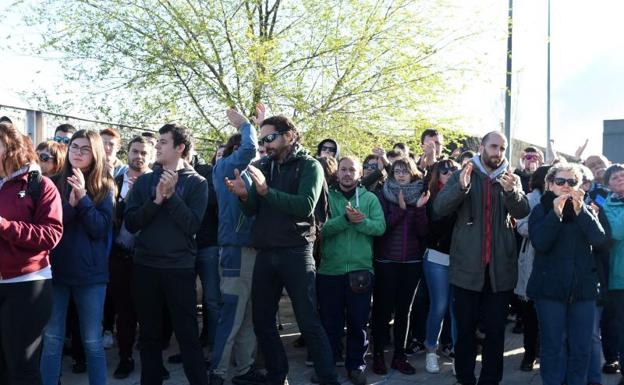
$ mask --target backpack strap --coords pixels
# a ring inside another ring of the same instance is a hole
[[[33,170],[28,173],[27,184],[27,194],[30,195],[34,203],[38,202],[41,195],[41,183],[43,178],[41,173],[37,170]]]

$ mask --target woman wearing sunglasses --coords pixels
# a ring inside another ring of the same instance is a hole
[[[605,231],[594,213],[583,201],[584,193],[580,188],[582,174],[576,165],[557,164],[550,169],[545,178],[547,190],[531,213],[529,219],[529,238],[535,250],[533,268],[527,287],[527,296],[535,301],[540,333],[540,369],[543,385],[586,385],[590,358],[592,334],[598,282],[596,262],[591,249],[607,242]]]
[[[431,194],[427,207],[427,212],[429,220],[429,234],[427,238],[428,246],[423,259],[423,269],[430,299],[430,305],[426,323],[426,336],[424,344],[426,349],[426,370],[430,373],[439,373],[440,369],[437,354],[438,342],[442,323],[449,307],[451,297],[448,273],[450,247],[453,228],[456,218],[455,214],[443,217],[435,216],[433,210],[433,203],[439,191],[441,191],[453,172],[459,169],[458,164],[451,160],[441,160],[433,165],[429,187]],[[451,337],[454,344],[456,333],[454,315],[451,308]]]
[[[67,149],[67,146],[54,141],[46,141],[39,144],[36,149],[42,173],[44,176],[51,177],[59,173],[64,166]]]
[[[63,204],[63,215],[64,233],[59,245],[51,252],[51,258],[53,277],[53,304],[52,313],[44,332],[44,345],[41,360],[41,372],[44,385],[58,385],[60,373],[63,343],[65,338],[65,323],[69,299],[73,298],[76,306],[86,357],[90,385],[102,385],[106,383],[107,371],[105,354],[102,342],[102,323],[104,302],[108,277],[108,257],[112,235],[113,196],[115,195],[115,185],[106,165],[106,157],[102,140],[98,132],[81,130],[74,134],[69,144],[64,167],[55,179]]]
[[[39,355],[41,347],[41,337],[52,308],[52,275],[49,258],[50,251],[60,240],[63,232],[61,199],[52,181],[47,178],[41,178],[38,197],[29,188],[29,173],[39,169],[31,142],[8,122],[1,122],[0,127],[0,338],[0,376],[6,384],[42,384],[39,368]]]
[[[410,375],[415,373],[414,367],[408,362],[405,352],[405,345],[411,305],[417,287],[422,277],[422,257],[424,250],[423,241],[428,229],[425,206],[429,198],[429,193],[423,193],[423,183],[415,162],[407,157],[401,157],[394,162],[391,169],[391,175],[383,186],[380,199],[386,222],[386,233],[376,242],[374,297],[372,314],[373,357],[373,371],[377,374],[388,374],[384,356],[384,349],[389,331],[389,323],[394,312],[393,334],[394,338],[394,352],[391,367],[401,373]]]

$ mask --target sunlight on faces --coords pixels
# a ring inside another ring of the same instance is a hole
[[[541,167],[541,163],[539,160],[539,154],[535,152],[529,152],[525,153],[522,159],[524,169],[530,172],[534,172],[540,165]]]
[[[505,151],[507,146],[507,142],[504,136],[498,133],[489,134],[490,136],[487,141],[484,145],[480,145],[479,150],[481,155],[481,159],[483,164],[491,169],[495,169],[499,167],[502,163],[505,158]]]
[[[394,178],[399,184],[400,185],[406,185],[410,183],[411,181],[411,175],[409,171],[406,166],[401,165],[399,165],[393,168],[393,174]]]
[[[272,159],[279,159],[289,148],[292,143],[293,139],[293,135],[292,131],[286,131],[277,136],[271,143],[263,142],[264,147],[266,151],[267,156]],[[260,140],[262,140],[269,135],[274,133],[278,133],[275,126],[268,124],[261,126],[260,135]]]
[[[610,175],[608,186],[610,190],[618,194],[619,195],[624,195],[624,171],[619,171],[614,173]]]
[[[586,159],[585,164],[592,172],[597,180],[602,180],[605,172],[608,165],[602,157],[596,156],[590,156]]]
[[[350,190],[356,186],[361,176],[361,166],[359,162],[355,162],[351,159],[347,158],[344,158],[340,161],[337,173],[337,177],[340,185],[343,190]]]
[[[37,151],[38,158],[39,156],[38,162],[41,168],[41,171],[43,175],[48,175],[55,167],[55,160],[50,153],[46,150],[40,150],[42,151]],[[42,156],[44,157],[48,157],[48,161],[43,161],[41,158]]]
[[[106,156],[108,160],[115,160],[118,152],[121,146],[120,140],[118,138],[108,135],[101,135]]]
[[[163,166],[175,163],[181,158],[185,148],[185,144],[182,144],[175,146],[172,132],[167,132],[160,135],[159,139],[155,147],[156,151],[156,158],[157,162]]]
[[[425,136],[424,140],[423,141],[423,145],[426,145],[430,143],[434,143],[435,145],[435,154],[436,158],[440,158],[441,157],[444,144],[444,139],[442,134],[437,134],[439,135],[429,136]]]
[[[132,170],[140,172],[147,168],[148,166],[150,155],[151,157],[152,146],[148,144],[140,143],[137,142],[132,144],[128,152],[128,165]]]
[[[580,187],[579,182],[574,172],[568,171],[560,171],[556,173],[556,174],[554,179],[561,178],[568,180],[574,179],[577,185],[571,186],[566,182],[563,186],[559,186],[553,182],[548,182],[548,189],[553,192],[557,197],[562,195],[569,194],[573,191],[577,191]]]
[[[82,138],[82,137],[73,140],[69,146],[69,161],[72,167],[81,169],[84,172],[88,171],[94,161],[94,157],[90,142],[88,138]]]
[[[377,160],[373,158],[368,161],[364,166],[364,168],[362,172],[363,177],[367,177],[370,175],[378,169],[378,162]]]

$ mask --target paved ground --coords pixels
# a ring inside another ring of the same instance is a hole
[[[414,385],[418,384],[439,385],[455,385],[455,379],[452,373],[452,366],[449,360],[441,359],[442,370],[440,374],[428,374],[424,368],[424,354],[411,356],[410,361],[417,369],[417,374],[410,376],[403,375],[393,370],[386,376],[378,376],[370,372],[367,377],[370,384]],[[299,335],[289,302],[285,297],[281,305],[281,317],[283,324],[282,339],[289,355],[290,371],[288,379],[290,384],[296,385],[309,384],[313,369],[305,366],[305,349],[296,349],[291,344]],[[529,374],[518,370],[523,353],[522,344],[522,336],[513,334],[509,331],[513,325],[509,323],[506,343],[505,356],[505,373],[502,384],[509,385],[542,385],[538,368]],[[140,364],[138,350],[134,355],[137,365],[135,372],[127,380],[115,380],[112,375],[117,363],[116,348],[108,350],[109,384],[114,385],[139,385]],[[71,374],[71,359],[65,356],[63,364],[63,375],[61,380],[63,385],[88,385],[88,379],[86,374]],[[179,385],[188,384],[183,372],[182,365],[173,365],[164,363],[171,374],[171,379],[163,383],[167,385]],[[603,385],[616,385],[620,378],[620,375],[603,375]],[[340,380],[343,384],[349,384],[344,368],[338,368]],[[165,359],[176,352],[177,348],[174,341],[171,348],[162,354]],[[386,357],[389,366],[390,357]]]

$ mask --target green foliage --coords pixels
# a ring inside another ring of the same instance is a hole
[[[112,119],[147,125],[153,122],[179,120],[196,130],[205,141],[222,141],[228,134],[224,111],[227,106],[234,106],[250,116],[257,102],[264,101],[271,111],[291,116],[306,133],[306,144],[311,145],[329,135],[348,146],[348,152],[364,156],[375,145],[387,146],[402,139],[418,149],[419,138],[413,136],[426,127],[446,125],[429,116],[430,106],[438,103],[445,94],[452,92],[446,83],[446,69],[434,60],[440,49],[464,37],[446,35],[432,21],[446,10],[440,1],[396,0],[138,0],[47,0],[37,3],[27,19],[45,27],[43,51],[63,53],[66,78],[80,81],[90,98],[92,108]],[[85,104],[86,98],[76,101]]]

